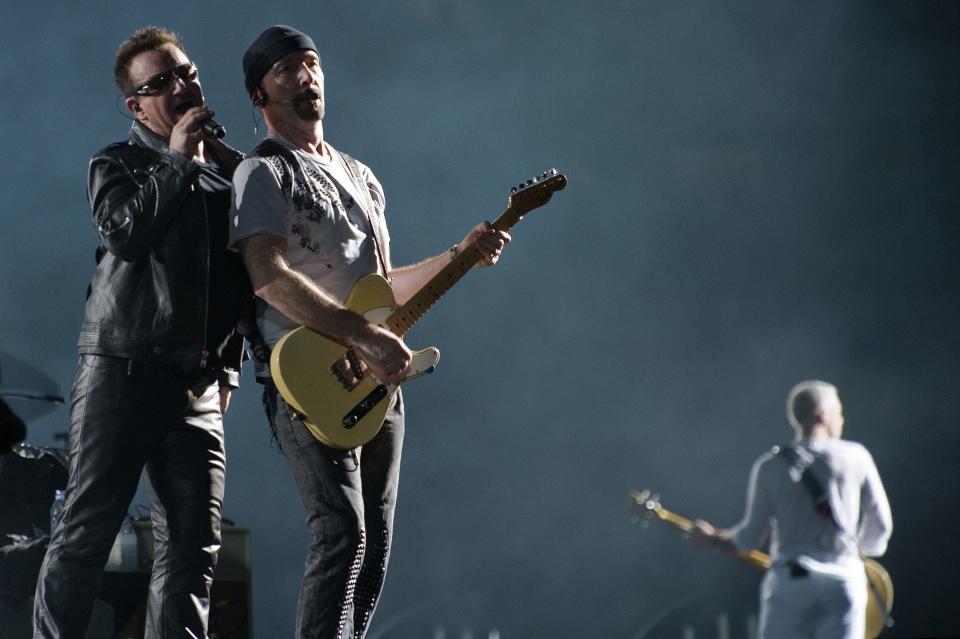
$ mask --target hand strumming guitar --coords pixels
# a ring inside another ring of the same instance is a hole
[[[399,384],[404,378],[412,358],[412,354],[399,337],[383,327],[367,322],[362,324],[356,332],[347,339],[347,344],[360,359],[361,370],[366,371],[368,367],[380,381],[389,384]],[[363,375],[358,376],[347,355],[335,364],[346,383],[351,386],[355,386]]]
[[[730,531],[725,529],[718,529],[709,523],[703,520],[698,519],[693,521],[694,526],[689,532],[691,541],[700,546],[723,550],[727,552],[735,552],[737,550],[732,541],[732,535]]]

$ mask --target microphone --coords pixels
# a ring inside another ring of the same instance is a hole
[[[223,138],[225,136],[226,132],[225,128],[221,125],[217,123],[211,118],[201,122],[200,127],[205,136],[212,138],[219,139]]]

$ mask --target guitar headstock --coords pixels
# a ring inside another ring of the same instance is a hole
[[[551,198],[554,192],[561,190],[566,187],[567,181],[566,177],[555,169],[551,169],[537,177],[533,177],[522,183],[512,188],[509,198],[509,208],[521,216],[530,211],[546,204]]]
[[[656,519],[662,519],[663,510],[660,501],[659,495],[654,494],[650,491],[646,489],[642,491],[633,490],[628,493],[627,509],[637,517],[647,520]]]

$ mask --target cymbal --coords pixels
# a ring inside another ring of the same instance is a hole
[[[21,359],[0,350],[0,396],[21,419],[26,420],[45,414],[64,403],[57,384],[53,379],[32,365]]]

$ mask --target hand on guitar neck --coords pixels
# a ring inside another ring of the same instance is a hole
[[[689,532],[691,541],[700,546],[722,550],[729,553],[736,554],[738,550],[732,541],[732,532],[728,529],[718,529],[709,523],[701,519],[697,519],[692,521],[692,526]]]
[[[512,239],[508,232],[494,228],[488,220],[475,226],[455,248],[455,254],[468,249],[475,244],[476,248],[481,256],[477,266],[482,267],[492,266],[497,262],[504,248]]]
[[[640,491],[633,490],[628,495],[628,509],[644,519],[661,521],[681,530],[689,536],[693,542],[699,545],[723,550],[735,558],[765,570],[770,564],[769,556],[757,550],[744,551],[737,548],[732,541],[732,531],[728,529],[717,529],[704,520],[692,520],[670,511],[663,507],[658,496],[648,490]]]

